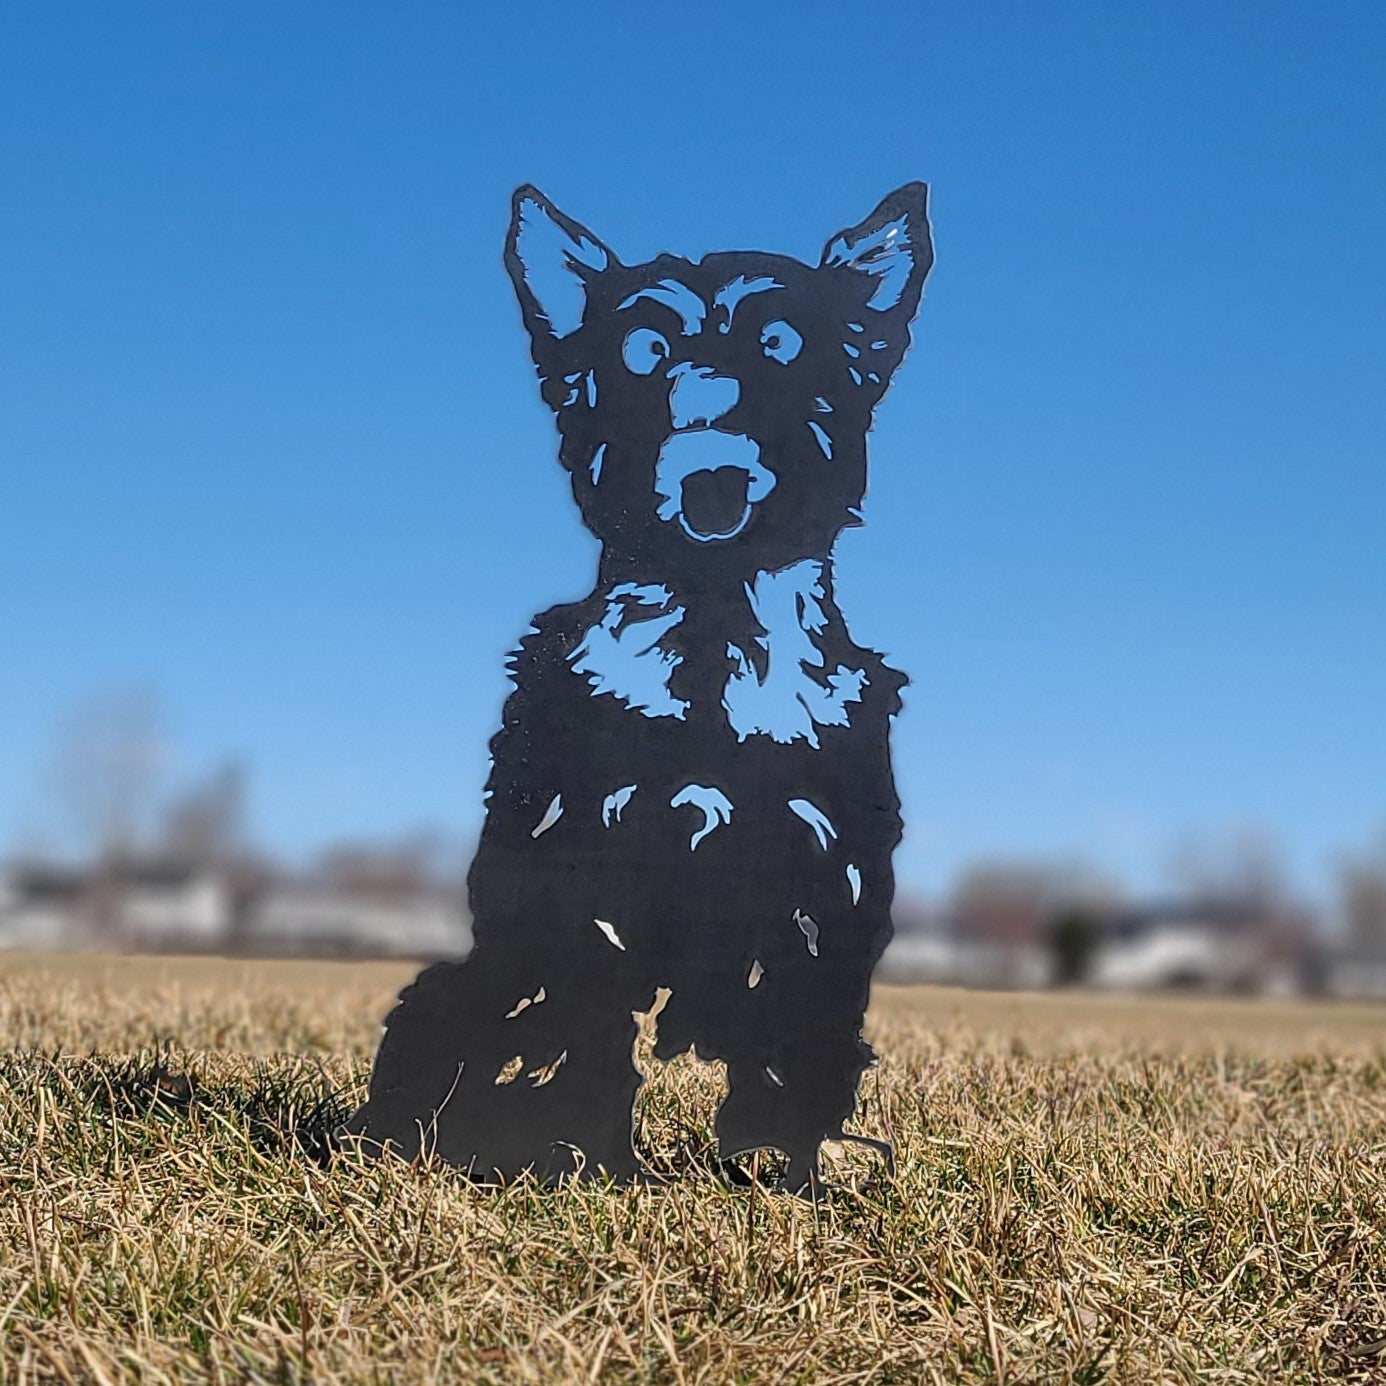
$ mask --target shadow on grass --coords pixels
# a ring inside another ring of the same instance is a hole
[[[352,1095],[320,1065],[299,1055],[260,1061],[234,1075],[219,1073],[216,1057],[187,1053],[171,1045],[154,1044],[128,1055],[64,1055],[26,1049],[0,1058],[0,1108],[32,1109],[36,1100],[79,1145],[101,1140],[99,1128],[139,1143],[173,1141],[202,1146],[233,1132],[265,1159],[309,1162],[327,1168],[340,1153],[350,1161],[363,1155],[356,1142],[339,1131],[355,1107]],[[663,1103],[637,1117],[636,1142],[645,1163],[644,1185],[717,1184],[740,1190],[780,1188],[784,1162],[778,1152],[766,1151],[729,1160],[720,1159],[710,1131]],[[428,1169],[483,1187],[490,1182],[424,1159]],[[848,1198],[848,1191],[830,1180],[820,1187],[819,1197]],[[25,1143],[20,1122],[10,1126],[0,1147]],[[879,1175],[862,1180],[852,1197],[874,1190],[882,1181]],[[583,1182],[605,1182],[601,1171],[589,1172]]]
[[[0,1060],[0,1087],[11,1087],[17,1096],[47,1089],[53,1094],[49,1110],[60,1117],[65,1110],[78,1119],[103,1118],[116,1122],[186,1124],[191,1140],[209,1116],[243,1131],[249,1144],[265,1158],[304,1158],[320,1166],[330,1163],[335,1149],[334,1133],[352,1109],[352,1103],[324,1070],[297,1055],[259,1063],[241,1080],[220,1081],[206,1076],[199,1064],[171,1048],[157,1045],[128,1056],[91,1055],[82,1057],[19,1051]]]

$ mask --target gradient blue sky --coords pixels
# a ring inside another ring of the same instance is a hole
[[[933,891],[976,855],[1080,857],[1152,888],[1180,840],[1255,821],[1280,837],[1302,888],[1324,893],[1338,852],[1364,843],[1386,819],[1386,14],[1380,3],[1113,3],[561,5],[190,3],[33,3],[5,6],[0,36],[0,842],[62,837],[50,766],[65,717],[104,690],[146,687],[164,710],[173,783],[234,754],[251,766],[255,837],[294,854],[336,837],[477,826],[487,740],[505,690],[500,659],[535,610],[589,590],[595,547],[576,521],[500,257],[510,189],[532,180],[627,259],[751,246],[815,258],[826,239],[908,178],[931,182],[938,258],[909,358],[877,420],[868,526],[840,546],[840,597],[856,632],[914,676],[895,746],[909,830],[899,861],[905,884]]]

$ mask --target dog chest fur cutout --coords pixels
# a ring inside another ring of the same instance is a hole
[[[583,1170],[628,1180],[640,1171],[632,1140],[635,1019],[666,988],[655,1053],[663,1060],[688,1050],[726,1065],[728,1091],[715,1123],[723,1157],[771,1147],[786,1155],[789,1188],[813,1183],[823,1140],[842,1139],[871,1050],[860,1034],[871,974],[891,934],[892,856],[901,828],[887,736],[905,678],[852,640],[834,597],[831,548],[842,529],[861,523],[871,418],[905,352],[932,256],[924,185],[913,182],[888,196],[864,222],[829,239],[817,267],[768,253],[734,252],[629,266],[531,187],[517,191],[505,256],[581,516],[603,546],[592,595],[538,615],[510,664],[514,686],[495,737],[485,827],[468,879],[476,942],[469,958],[423,971],[388,1017],[366,1103],[347,1124],[354,1134],[411,1158],[422,1146],[488,1180],[531,1169],[548,1179]]]

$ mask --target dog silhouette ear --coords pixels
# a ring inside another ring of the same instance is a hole
[[[820,264],[822,268],[837,267],[855,271],[866,277],[869,293],[865,307],[888,316],[903,328],[914,317],[934,256],[927,210],[927,185],[912,181],[888,195],[863,222],[832,237],[825,246]]]
[[[614,256],[590,231],[558,210],[543,194],[528,184],[517,189],[512,198],[512,216],[505,248],[505,265],[514,285],[537,359],[552,342],[572,334],[581,324],[586,302],[588,280],[616,262]]]

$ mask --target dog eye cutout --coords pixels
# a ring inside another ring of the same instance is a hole
[[[662,360],[667,360],[670,354],[670,347],[666,338],[656,330],[646,327],[632,329],[625,339],[622,349],[623,362],[631,372],[638,375],[650,375]]]
[[[798,356],[803,344],[803,339],[799,332],[788,323],[782,320],[773,320],[762,329],[760,340],[763,351],[768,358],[783,364],[789,364]]]

